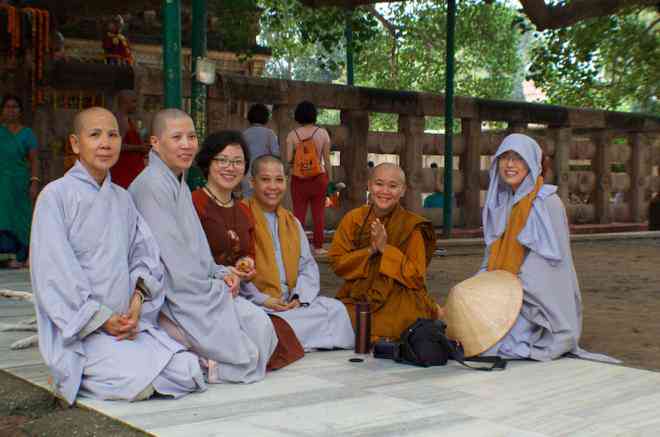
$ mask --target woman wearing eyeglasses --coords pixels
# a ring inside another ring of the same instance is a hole
[[[234,196],[234,192],[239,186],[247,172],[250,155],[245,139],[239,131],[226,130],[211,134],[205,140],[197,157],[197,163],[207,180],[207,184],[195,190],[192,194],[192,200],[205,233],[216,264],[228,266],[241,278],[240,295],[256,304],[280,312],[285,309],[279,299],[274,298],[260,292],[251,282],[256,276],[255,261],[255,220],[249,208]],[[283,319],[270,315],[278,338],[278,345],[269,362],[269,369],[280,368],[300,358],[304,351],[291,327]]]
[[[610,361],[609,357],[586,352],[580,348],[579,343],[582,327],[582,309],[581,294],[571,252],[569,226],[563,203],[556,193],[557,186],[545,184],[542,175],[542,151],[536,141],[524,134],[511,134],[505,138],[496,153],[490,171],[490,183],[483,211],[483,223],[486,251],[481,271],[506,270],[518,276],[523,286],[523,302],[516,322],[506,335],[482,355],[496,355],[506,358],[526,358],[542,361],[554,359],[566,354],[571,354],[586,358]]]

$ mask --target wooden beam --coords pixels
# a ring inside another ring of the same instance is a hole
[[[109,91],[118,91],[124,89],[134,89],[134,73],[131,67],[125,66],[69,61],[65,62],[55,62],[48,76],[49,85],[57,89],[72,89],[76,90],[85,89],[93,89]]]

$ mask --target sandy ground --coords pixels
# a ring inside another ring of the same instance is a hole
[[[660,371],[660,257],[660,239],[578,242],[572,244],[574,260],[583,296],[583,332],[581,344],[585,349],[610,355],[624,361],[624,365]],[[452,286],[474,274],[481,264],[483,249],[478,247],[448,248],[448,256],[433,258],[429,268],[428,282],[430,292],[441,303]],[[327,264],[321,264],[322,288],[327,295],[333,295],[341,283],[331,272]]]

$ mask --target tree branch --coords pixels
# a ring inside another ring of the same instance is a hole
[[[398,44],[397,40],[399,31],[399,28],[386,19],[383,15],[379,13],[374,5],[369,5],[364,8],[370,13],[383,25],[390,35],[392,39],[392,45],[390,51],[390,75],[393,82],[398,82],[398,65],[397,58]]]
[[[659,17],[651,23],[645,30],[644,33],[649,33],[659,22],[660,24],[660,17]]]
[[[625,8],[632,7],[652,7],[658,5],[658,0],[574,0],[565,4],[555,6],[547,5],[544,0],[520,0],[525,13],[536,26],[538,30],[554,29],[568,27],[576,23],[587,19],[611,15]]]
[[[399,29],[382,15],[381,13],[377,11],[376,7],[373,5],[369,5],[363,8],[371,14],[381,23],[394,39],[397,39]]]

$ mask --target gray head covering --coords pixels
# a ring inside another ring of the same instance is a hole
[[[485,242],[488,247],[500,237],[505,231],[511,209],[514,205],[534,190],[536,181],[541,172],[542,151],[536,141],[524,134],[511,134],[504,139],[497,151],[490,169],[490,182],[483,213],[483,225]],[[522,245],[537,253],[551,262],[559,261],[561,257],[557,238],[548,212],[543,200],[556,192],[557,187],[553,185],[542,185],[533,204],[525,226],[517,238]],[[529,169],[529,173],[514,193],[509,185],[500,179],[498,168],[498,157],[508,151],[513,151],[517,153],[523,158]]]

